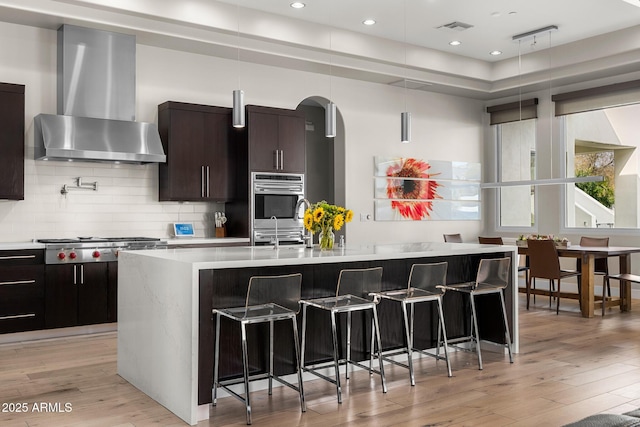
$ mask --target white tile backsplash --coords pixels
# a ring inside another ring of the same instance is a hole
[[[158,202],[158,164],[138,165],[80,162],[67,162],[37,161],[27,158],[25,162],[25,199],[21,201],[0,201],[0,242],[19,242],[42,238],[59,238],[83,236],[131,236],[170,237],[170,223],[182,221],[193,222],[197,237],[211,237],[214,233],[211,211],[224,211],[224,203],[200,203]],[[74,186],[76,177],[82,177],[83,183],[98,181],[98,190],[72,190],[65,196],[59,193],[63,185]]]

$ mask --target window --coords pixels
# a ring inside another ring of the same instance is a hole
[[[637,119],[640,115],[640,104],[629,105],[570,114],[564,116],[565,139],[567,154],[567,176],[603,176],[605,181],[567,185],[566,198],[566,226],[580,228],[640,228],[640,208],[638,195],[640,191],[640,160],[637,153],[639,144]]]
[[[498,154],[498,181],[504,182],[513,181],[527,181],[536,179],[536,119],[529,119],[500,124],[496,125]],[[535,186],[525,185],[502,187],[498,189],[499,211],[499,227],[533,228],[535,222]]]

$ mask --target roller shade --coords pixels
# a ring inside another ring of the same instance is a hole
[[[486,111],[490,114],[490,125],[506,123],[522,120],[537,118],[537,110],[538,98],[524,100],[510,103],[487,107]]]
[[[576,91],[553,95],[552,100],[555,104],[555,115],[559,116],[626,105],[640,103],[640,80],[631,81]]]

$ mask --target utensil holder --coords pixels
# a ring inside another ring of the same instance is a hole
[[[223,227],[216,227],[215,230],[215,237],[219,238],[224,237],[226,237],[226,229],[223,225]]]

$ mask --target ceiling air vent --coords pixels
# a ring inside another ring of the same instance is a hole
[[[437,29],[447,30],[458,31],[458,32],[466,30],[473,27],[473,25],[457,21],[455,21],[450,23],[442,25],[436,28]]]
[[[429,91],[429,87],[433,84],[429,82],[409,79],[402,79],[397,81],[391,82],[389,83],[390,85],[404,88],[406,83],[406,88],[414,90],[422,90]]]

